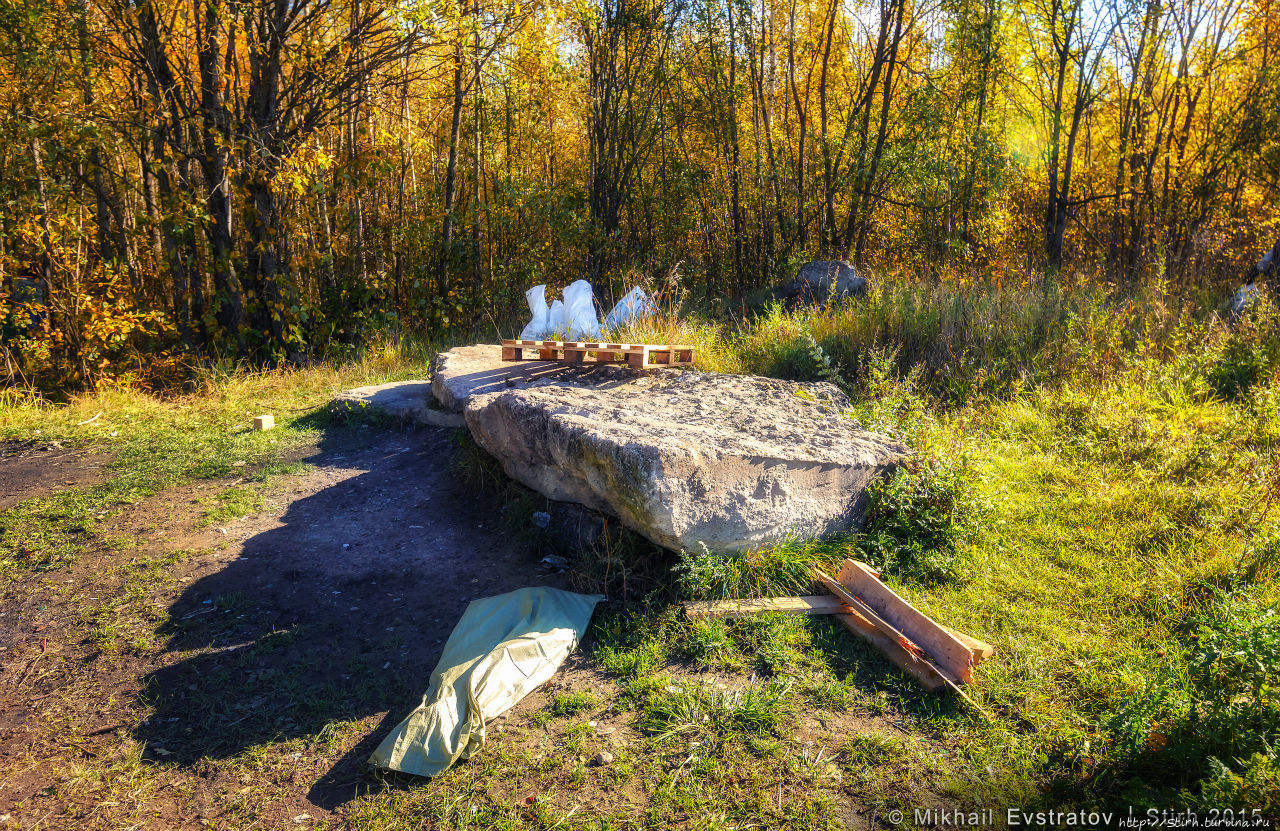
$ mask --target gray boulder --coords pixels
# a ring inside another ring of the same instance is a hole
[[[811,261],[800,268],[795,279],[778,291],[779,297],[791,303],[819,303],[831,298],[864,297],[869,289],[867,280],[858,274],[854,266],[846,261]]]
[[[830,383],[801,384],[765,378],[668,371],[642,373],[606,366],[572,371],[517,388],[471,394],[465,405],[466,423],[477,443],[499,460],[508,475],[552,499],[575,502],[619,518],[627,526],[666,548],[691,550],[700,546],[726,553],[776,544],[788,537],[810,538],[855,528],[865,518],[867,485],[890,470],[910,451],[899,441],[868,431],[843,414],[849,402]]]
[[[1257,282],[1249,282],[1238,288],[1228,305],[1228,319],[1234,319],[1239,318],[1260,304],[1262,300],[1262,294]]]

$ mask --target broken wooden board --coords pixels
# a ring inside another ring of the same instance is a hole
[[[851,611],[835,616],[849,631],[866,641],[881,652],[894,664],[915,678],[930,691],[935,691],[947,686],[947,682],[934,666],[922,660],[891,636],[884,633],[862,615]]]
[[[746,616],[762,612],[772,611],[785,613],[814,615],[823,614],[842,614],[850,611],[847,605],[839,598],[833,595],[812,595],[808,596],[688,602],[683,605],[688,617],[693,618]]]
[[[735,599],[718,601],[692,601],[684,604],[686,615],[691,618],[724,617],[738,617],[770,611],[792,614],[819,615],[824,614],[838,615],[850,613],[851,609],[841,598],[829,594],[786,597]],[[943,626],[944,630],[950,633],[969,649],[974,665],[993,656],[996,649],[989,644],[952,628]]]
[[[946,673],[963,683],[972,683],[974,658],[972,649],[953,634],[914,607],[879,580],[869,566],[851,559],[846,559],[838,578],[839,583],[869,606],[892,627],[921,648]]]

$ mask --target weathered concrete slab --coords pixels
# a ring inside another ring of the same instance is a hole
[[[640,374],[613,367],[601,367],[538,380],[519,388],[472,393],[465,405],[466,423],[477,442],[500,461],[508,475],[552,499],[576,502],[620,518],[622,522],[665,548],[691,550],[702,544],[714,551],[730,552],[777,544],[789,536],[812,538],[857,527],[866,516],[865,488],[910,452],[901,442],[866,430],[844,414],[849,402],[835,386],[823,383],[801,384],[766,378],[668,370]]]
[[[459,428],[465,427],[465,422],[460,413],[447,411],[432,406],[432,386],[430,382],[415,380],[354,388],[338,394],[333,401],[336,406],[360,407],[373,408],[391,417],[431,426]]]
[[[524,361],[502,362],[500,345],[483,344],[456,348],[440,354],[437,358],[431,389],[443,409],[461,413],[468,399],[474,395],[496,392],[518,387],[564,374],[570,368],[555,361]]]

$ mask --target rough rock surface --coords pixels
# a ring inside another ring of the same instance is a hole
[[[495,344],[482,344],[451,349],[438,355],[431,387],[436,399],[443,409],[461,413],[469,396],[499,391],[557,376],[565,372],[568,367],[553,361],[525,361],[505,362],[501,361],[501,347]]]
[[[811,261],[800,268],[795,279],[777,291],[780,298],[793,303],[814,303],[826,301],[829,297],[842,298],[847,296],[860,297],[867,295],[868,285],[866,278],[859,276],[854,266],[846,261]]]
[[[623,523],[659,544],[672,549],[696,549],[700,543],[717,552],[730,552],[779,543],[789,535],[808,539],[858,526],[865,514],[865,487],[910,451],[898,441],[867,431],[842,413],[849,403],[832,384],[800,384],[764,378],[662,370],[643,374],[611,366],[573,370],[520,388],[474,393],[466,403],[466,422],[477,442],[500,461],[509,476],[555,500],[573,501],[619,517]]]
[[[338,394],[334,400],[335,406],[343,406],[352,408],[367,407],[378,410],[391,417],[433,426],[458,428],[466,426],[460,413],[442,410],[433,405],[431,384],[423,381],[404,381],[350,389]]]

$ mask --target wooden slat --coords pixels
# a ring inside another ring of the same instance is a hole
[[[849,592],[841,583],[818,571],[815,576],[831,591],[851,606],[851,617],[860,618],[878,632],[882,639],[868,638],[885,652],[898,665],[923,681],[937,676],[945,686],[950,687],[964,700],[986,715],[960,688],[958,679],[934,663],[924,651],[876,613],[860,599]]]
[[[975,666],[982,661],[992,657],[996,651],[994,646],[950,627],[941,627],[953,635],[969,648]]]
[[[867,620],[883,633],[892,638],[921,660],[928,660],[928,655],[916,644],[881,616],[860,598],[854,595],[835,579],[821,572],[814,572],[819,580],[834,594],[845,602],[853,611]]]
[[[846,559],[837,581],[876,612],[879,616],[921,648],[947,673],[965,683],[972,683],[973,657],[971,649],[953,634],[912,606],[874,576],[869,566],[852,559]]]
[[[841,599],[832,595],[813,595],[809,596],[767,598],[690,602],[684,604],[685,613],[692,618],[744,616],[769,611],[810,615],[847,613],[850,609]]]

